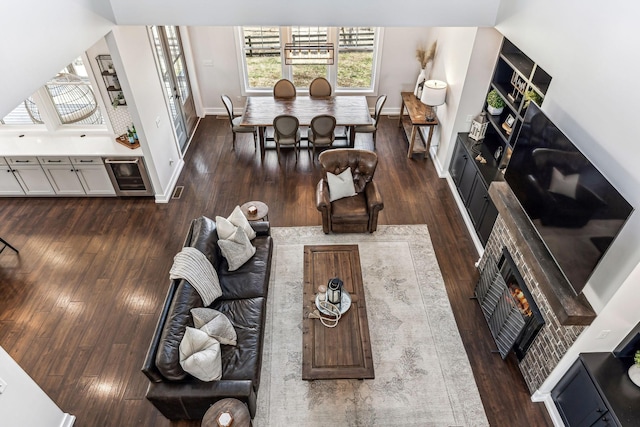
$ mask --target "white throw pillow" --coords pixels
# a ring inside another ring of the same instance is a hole
[[[351,169],[348,168],[338,175],[327,172],[327,181],[329,189],[330,201],[331,202],[342,198],[354,196],[357,194],[355,190]]]
[[[558,170],[554,167],[552,170],[552,174],[550,186],[549,191],[574,199],[576,198],[576,190],[578,183],[579,178],[580,174],[564,175]]]
[[[255,232],[251,226],[248,220],[241,210],[240,206],[236,206],[231,214],[227,219],[234,225],[243,229],[249,240],[253,240],[256,236]]]
[[[222,344],[235,346],[237,342],[237,334],[231,322],[226,315],[214,309],[203,307],[190,309],[193,317],[195,327],[205,332],[210,336],[216,339]]]
[[[180,363],[184,371],[203,381],[219,380],[222,376],[222,372],[221,351],[220,344],[215,338],[211,337],[205,332],[195,328],[187,327],[183,338],[179,347],[180,359]]]
[[[229,266],[229,271],[234,271],[239,268],[255,254],[256,250],[242,228],[241,227],[237,227],[233,235],[226,239],[218,239],[218,245],[221,250],[222,254],[226,259]]]
[[[233,224],[226,218],[219,216],[215,216],[216,225],[216,229],[219,239],[227,239],[232,236],[235,231],[237,227]]]

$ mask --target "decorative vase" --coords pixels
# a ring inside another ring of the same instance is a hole
[[[640,365],[634,364],[629,368],[628,373],[629,377],[634,384],[640,387]]]
[[[416,85],[415,84],[414,94],[417,98],[421,97],[423,85],[426,80],[427,74],[427,73],[426,69],[421,69],[421,70],[417,78]]]
[[[497,108],[490,106],[492,105],[487,105],[487,111],[492,115],[500,115],[502,112],[504,108],[504,107]]]

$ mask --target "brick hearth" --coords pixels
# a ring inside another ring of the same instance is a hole
[[[506,183],[502,182],[493,182],[489,192],[499,214],[479,265],[481,270],[489,255],[498,260],[505,246],[509,251],[537,305],[544,319],[545,323],[519,366],[531,394],[537,390],[585,328],[595,317],[595,313],[582,294],[576,296],[532,226]]]

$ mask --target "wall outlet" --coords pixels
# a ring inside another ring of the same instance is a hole
[[[202,61],[202,65],[206,67],[213,67],[214,64],[212,59],[203,59]]]
[[[158,129],[160,126],[161,121],[159,115],[158,118],[157,116],[155,120],[156,126]]]
[[[0,379],[0,394],[4,393],[6,389],[7,385],[6,381],[4,381],[1,377]]]
[[[611,331],[612,330],[603,330],[597,335],[596,339],[603,339],[607,337]]]

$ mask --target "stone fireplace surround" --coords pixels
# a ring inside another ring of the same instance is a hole
[[[481,271],[489,255],[496,259],[500,258],[503,247],[507,248],[541,312],[545,322],[519,366],[530,392],[533,393],[539,388],[581,333],[595,318],[595,313],[583,294],[576,295],[540,238],[506,182],[496,181],[490,185],[489,194],[499,213],[478,266]]]

